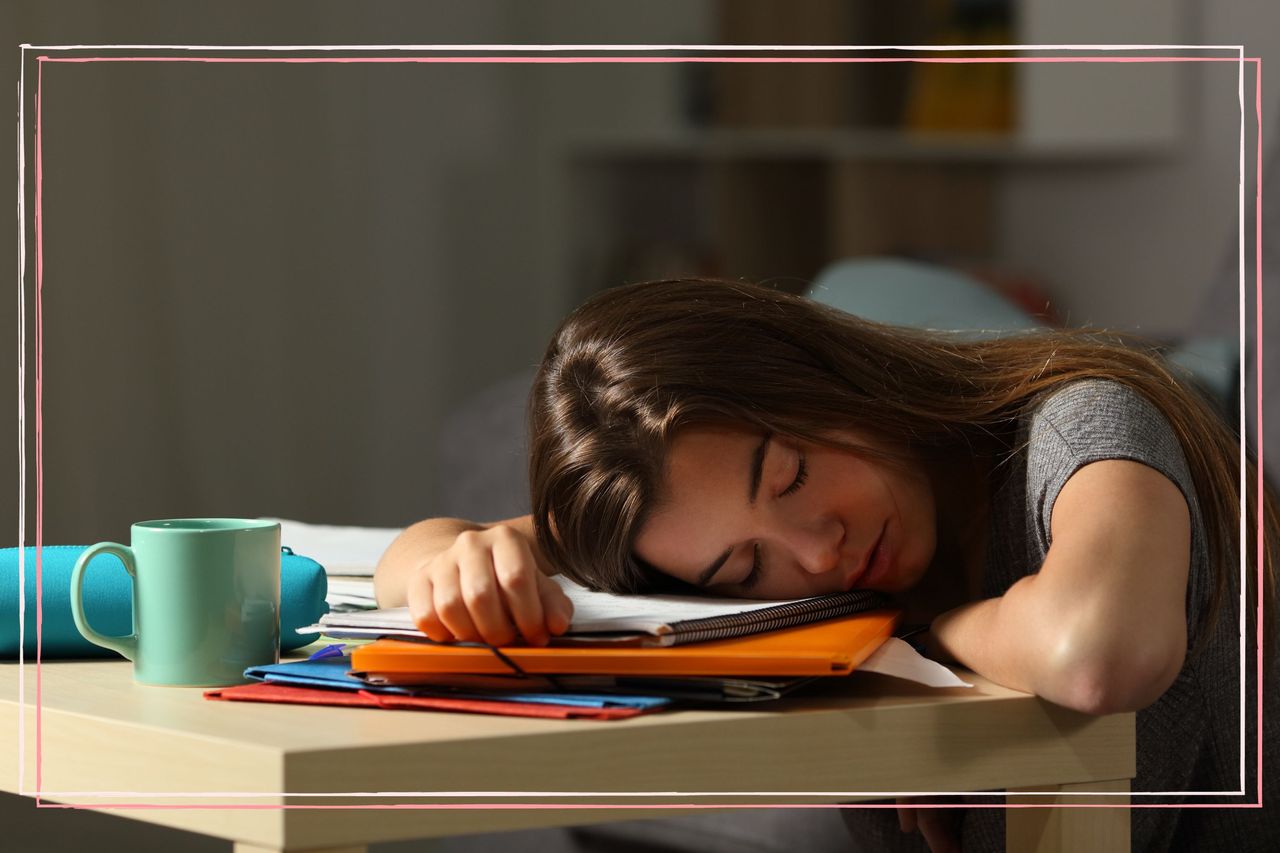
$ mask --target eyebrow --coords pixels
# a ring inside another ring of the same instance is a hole
[[[765,434],[761,442],[754,452],[750,472],[750,489],[748,495],[748,501],[751,506],[755,505],[762,477],[763,464],[769,444],[772,438],[772,432]]]
[[[764,435],[762,440],[753,453],[750,471],[750,485],[748,493],[748,501],[751,506],[755,504],[762,478],[763,464],[772,436],[771,432]],[[695,579],[696,586],[706,587],[732,553],[732,547],[727,549],[709,565],[700,571]]]

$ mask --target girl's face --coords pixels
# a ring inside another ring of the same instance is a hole
[[[900,466],[841,450],[734,427],[690,427],[677,435],[668,453],[664,498],[636,537],[635,554],[661,572],[721,595],[765,599],[799,598],[859,588],[901,593],[920,580],[933,557],[936,541],[935,503],[931,483],[920,465]],[[840,437],[864,446],[877,447],[857,434],[843,433]]]

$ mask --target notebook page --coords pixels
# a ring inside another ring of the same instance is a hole
[[[730,615],[777,606],[788,600],[736,599],[706,596],[652,595],[617,595],[589,590],[560,575],[551,577],[575,605],[571,632],[626,631],[642,631],[659,634],[672,623],[688,620]]]
[[[574,614],[569,633],[603,632],[619,631],[663,634],[671,623],[688,620],[730,615],[777,606],[788,600],[752,600],[705,596],[647,595],[617,595],[589,590],[560,575],[551,577],[566,594],[574,605]],[[327,614],[321,619],[320,626],[415,629],[406,607],[356,612]]]

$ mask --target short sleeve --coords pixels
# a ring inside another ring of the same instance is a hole
[[[1108,380],[1089,380],[1072,383],[1046,396],[1031,412],[1026,455],[1026,498],[1029,530],[1035,536],[1040,554],[1046,554],[1051,543],[1050,524],[1055,500],[1068,479],[1084,465],[1107,459],[1125,459],[1142,463],[1160,472],[1180,489],[1188,503],[1192,527],[1192,588],[1198,592],[1205,588],[1207,554],[1194,483],[1180,443],[1166,417],[1140,393],[1123,384]],[[1199,594],[1189,597],[1198,601]]]

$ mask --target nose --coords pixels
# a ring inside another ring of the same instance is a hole
[[[837,518],[825,518],[809,524],[798,524],[789,531],[788,544],[797,561],[806,572],[813,574],[821,574],[836,569],[840,563],[840,557],[845,535],[844,525]]]

